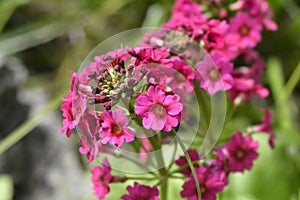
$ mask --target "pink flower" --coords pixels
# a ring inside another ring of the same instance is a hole
[[[102,128],[100,131],[100,139],[103,144],[109,143],[115,145],[119,148],[120,148],[124,141],[128,142],[132,142],[133,141],[135,137],[134,136],[135,132],[132,129],[128,128],[128,123],[129,125],[128,119],[125,115],[122,110],[118,108],[114,111],[110,112],[106,110],[105,109],[102,115],[101,114],[101,119],[103,120],[102,124]]]
[[[230,91],[230,95],[231,99],[235,101],[235,100],[242,101],[250,100],[254,95],[259,97],[262,98],[266,98],[269,94],[269,93],[268,89],[267,89],[260,84],[256,83],[252,78],[234,78],[234,83],[232,88]]]
[[[87,156],[88,160],[88,164],[89,164],[98,156],[99,150],[101,143],[97,140],[96,135],[98,131],[97,120],[98,122],[98,117],[95,112],[91,111],[92,110],[87,110],[85,114],[83,119],[78,125],[82,133],[80,140],[81,147],[79,149],[80,153]]]
[[[215,49],[220,49],[224,48],[225,44],[224,35],[227,31],[228,29],[228,23],[227,25],[226,21],[221,21],[213,19],[206,24],[207,28],[206,34],[204,35],[203,40],[205,44],[205,49],[208,51]]]
[[[64,118],[63,122],[63,126],[60,130],[60,132],[62,132],[66,131],[67,138],[68,137],[70,137],[72,133],[72,129],[73,129],[77,126],[80,121],[82,116],[83,116],[86,109],[86,94],[85,94],[78,90],[78,84],[77,74],[74,72],[72,72],[72,82],[70,88],[70,90],[65,99],[64,98],[62,99],[63,103],[60,108],[62,112],[62,114]]]
[[[275,136],[272,129],[272,114],[269,110],[265,109],[263,109],[263,111],[265,114],[261,121],[262,121],[261,125],[258,125],[253,127],[253,131],[258,132],[264,132],[268,134],[269,136],[269,144],[271,148],[274,148],[274,142]]]
[[[162,85],[164,84],[166,77],[167,79],[165,72],[162,70],[160,70],[160,66],[156,67],[158,68],[149,68],[146,76],[148,84],[149,83],[155,85],[157,84]]]
[[[191,0],[180,0],[178,1],[177,1],[174,7],[173,14],[170,19],[167,23],[163,25],[163,28],[171,29],[177,31],[181,32],[187,35],[193,39],[198,42],[200,40],[204,33],[202,26],[207,21],[206,17],[202,14],[200,6],[196,3]]]
[[[62,112],[62,114],[64,118],[63,122],[63,126],[60,130],[61,134],[62,133],[66,131],[67,138],[68,137],[70,137],[72,133],[72,128],[73,130],[76,126],[76,125],[73,120],[72,103],[72,91],[70,91],[67,95],[65,99],[64,98],[62,99],[63,103],[60,108]]]
[[[201,83],[201,87],[203,88],[211,94],[214,94],[219,91],[231,89],[232,85],[233,79],[230,73],[231,72],[233,68],[233,64],[228,61],[227,59],[220,57],[220,55],[216,53],[212,53],[214,54],[206,54],[203,61],[198,62],[196,66],[197,70],[197,78],[200,79]]]
[[[262,26],[259,20],[259,19],[252,17],[247,13],[243,12],[238,12],[236,16],[230,20],[230,31],[232,34],[236,34],[239,38],[238,44],[239,44],[240,49],[252,48],[256,46],[261,40],[261,34]]]
[[[171,131],[172,127],[176,127],[178,124],[180,119],[180,115],[183,108],[183,106],[180,102],[180,98],[177,94],[172,95],[168,95],[162,90],[160,86],[150,86],[147,91],[147,93],[143,95],[141,94],[137,96],[136,101],[137,106],[135,108],[135,113],[143,118],[142,122],[144,127],[147,129],[152,129],[156,131],[162,130],[167,131]]]
[[[200,186],[201,194],[203,200],[216,200],[216,194],[221,192],[225,186],[227,181],[226,175],[224,172],[218,171],[213,171],[208,168],[204,167],[199,167],[201,168],[196,169],[198,180]],[[192,174],[191,174],[189,180],[183,184],[183,190],[179,194],[183,197],[187,197],[188,200],[198,200],[198,197],[194,178]]]
[[[146,163],[148,159],[147,154],[149,152],[152,150],[152,147],[147,137],[145,136],[141,136],[143,137],[139,138],[142,144],[142,147],[140,149],[140,158],[142,162]]]
[[[128,186],[127,189],[129,193],[129,194],[124,195],[120,198],[122,198],[122,200],[159,200],[159,196],[158,198],[159,192],[156,186],[152,187],[144,185],[138,184],[140,183],[135,182],[133,188],[132,186]]]
[[[80,153],[87,156],[88,160],[87,163],[89,164],[98,156],[99,152],[99,147],[101,145],[97,142],[96,138],[94,138],[89,135],[83,135],[82,137],[81,135],[80,141],[81,147],[79,149]]]
[[[248,50],[241,53],[240,56],[246,63],[251,65],[251,67],[244,66],[234,69],[234,72],[233,70],[232,75],[236,78],[249,78],[253,79],[256,83],[260,83],[265,65],[264,61],[260,55],[259,54],[259,53],[253,50]]]
[[[102,167],[98,166],[95,166],[91,169],[92,177],[91,179],[93,184],[94,194],[96,196],[100,199],[98,200],[104,200],[105,196],[109,193],[110,190],[109,185],[114,179],[111,173],[111,168],[107,158],[104,158],[103,162],[102,160]]]
[[[187,160],[185,156],[180,156],[175,162],[179,167],[186,166],[187,168],[180,171],[183,174],[187,176],[190,176],[191,172],[191,169],[189,168]],[[187,151],[191,159],[191,161],[200,161],[200,156],[197,150],[193,149],[188,149]],[[199,164],[194,164],[194,167],[199,167]]]
[[[193,83],[194,77],[195,75],[194,71],[191,66],[188,65],[186,61],[177,56],[174,56],[171,58],[172,62],[172,69],[175,69],[173,70],[167,69],[163,70],[167,73],[168,80],[167,82],[167,86],[171,87],[172,91],[184,93],[188,92],[192,92],[194,88]]]
[[[218,150],[213,153],[218,157],[216,158],[225,164],[224,168],[226,172],[242,172],[245,170],[249,170],[253,167],[253,162],[258,156],[257,150],[259,146],[259,144],[257,141],[253,141],[252,137],[250,135],[243,137],[242,133],[240,132],[239,132],[234,135],[228,143],[223,146],[222,150]]]
[[[233,5],[233,9],[238,10],[239,10],[243,9],[247,11],[253,16],[259,19],[260,19],[261,23],[264,24],[267,29],[272,31],[276,31],[278,27],[277,28],[277,24],[272,20],[273,15],[272,11],[269,6],[269,5],[266,1],[262,0],[239,0]]]

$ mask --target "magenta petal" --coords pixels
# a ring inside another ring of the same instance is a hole
[[[112,111],[112,115],[114,119],[117,123],[123,127],[123,126],[127,127],[128,125],[128,119],[123,112],[122,109],[119,108],[117,109],[113,112]]]
[[[149,115],[151,119],[152,123],[151,126],[153,130],[157,131],[162,130],[165,124],[166,120],[166,116],[162,117],[159,117],[154,114],[155,113],[150,112]]]
[[[134,140],[134,136],[135,132],[131,129],[129,128],[125,128],[124,131],[124,138],[126,142],[132,142]]]
[[[142,121],[143,125],[146,129],[150,129],[152,122],[151,118],[147,116],[148,117],[144,117]]]
[[[136,103],[140,106],[149,106],[149,103],[151,106],[151,103],[147,97],[145,96],[138,96],[136,99]]]
[[[136,114],[141,116],[145,116],[147,112],[148,114],[149,110],[149,107],[141,106],[136,106],[134,109],[134,110]]]

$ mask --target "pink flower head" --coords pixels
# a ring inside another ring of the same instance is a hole
[[[165,24],[164,23],[163,28],[166,28],[178,31],[183,33],[195,40],[198,41],[200,40],[204,33],[202,26],[207,21],[206,17],[202,14],[200,6],[196,3],[191,0],[181,0],[177,1],[174,7],[173,14],[169,21]]]
[[[224,172],[218,171],[212,171],[208,168],[204,167],[199,167],[201,168],[196,169],[196,171],[201,192],[201,196],[203,200],[216,200],[216,194],[221,192],[225,186],[227,182],[226,174]],[[188,200],[197,200],[198,198],[195,182],[193,175],[191,174],[189,180],[183,184],[183,190],[179,194],[183,197],[187,197]]]
[[[104,158],[103,162],[102,160],[102,167],[98,166],[95,166],[91,169],[92,177],[91,179],[93,184],[94,195],[98,197],[99,199],[100,200],[104,200],[105,197],[109,192],[110,191],[109,184],[114,181],[112,180],[114,179],[111,173],[111,168],[107,158]]]
[[[269,5],[268,2],[267,2],[263,0],[238,0],[237,3],[234,4],[232,8],[236,10],[242,10],[242,9],[247,11],[253,16],[259,19],[260,19],[261,23],[265,25],[266,29],[273,31],[276,31],[277,29],[278,28],[276,23],[272,20],[273,14],[272,10],[271,10]]]
[[[230,32],[237,35],[239,38],[238,44],[239,44],[240,49],[252,48],[256,46],[261,40],[261,36],[262,24],[261,24],[259,19],[251,17],[248,13],[242,12],[238,12],[236,16],[230,20]]]
[[[128,128],[128,123],[129,125],[128,119],[125,115],[122,110],[118,108],[114,111],[110,112],[106,110],[105,109],[102,115],[101,114],[101,119],[103,120],[102,124],[102,128],[100,131],[100,139],[103,144],[109,143],[115,145],[119,148],[120,148],[124,141],[128,142],[132,142],[133,141],[135,137],[134,136],[135,132],[132,129]]]
[[[253,141],[252,137],[250,135],[243,137],[242,133],[240,132],[239,132],[234,135],[233,135],[231,139],[228,143],[224,145],[222,150],[220,151],[216,151],[215,154],[216,155],[218,159],[223,159],[223,163],[227,164],[226,168],[228,168],[228,170],[226,171],[233,172],[242,172],[245,170],[249,170],[253,167],[253,162],[258,156],[257,150],[259,146],[259,144],[257,141]],[[229,158],[229,164],[228,162],[227,158],[228,160]]]
[[[225,58],[220,57],[220,55],[216,53],[212,53],[214,54],[206,54],[203,61],[198,62],[196,68],[197,66],[197,78],[200,79],[201,83],[201,87],[203,88],[211,94],[214,94],[219,91],[231,89],[232,85],[233,79],[230,73],[231,72],[233,68],[233,64],[231,63]]]
[[[81,147],[79,149],[80,153],[87,156],[88,159],[87,163],[89,164],[98,156],[99,152],[99,148],[100,144],[97,142],[96,138],[93,137],[89,135],[83,135],[82,137],[81,135],[80,141]]]
[[[234,69],[233,73],[231,74],[236,78],[249,78],[253,79],[256,83],[260,83],[265,65],[263,58],[261,57],[257,51],[252,50],[248,50],[241,53],[241,57],[246,63],[251,65],[251,67],[244,66]]]
[[[188,92],[192,92],[194,88],[193,86],[193,82],[195,74],[194,71],[191,66],[188,65],[186,61],[177,56],[174,56],[170,59],[172,59],[172,68],[173,70],[166,69],[167,76],[168,78],[167,85],[171,87],[173,91],[180,92],[180,91],[185,93]]]
[[[230,172],[230,157],[229,153],[226,148],[218,148],[214,150],[213,154],[216,155],[216,159],[211,161],[211,166],[212,168],[216,168],[218,170],[224,171],[226,174],[228,176]]]
[[[137,106],[135,108],[135,113],[143,118],[142,122],[144,127],[147,129],[152,129],[156,131],[163,130],[169,132],[172,128],[177,126],[180,120],[180,116],[183,106],[180,102],[180,98],[177,94],[172,95],[168,95],[162,90],[160,86],[150,86],[148,89],[146,94],[141,94],[137,96],[136,101]]]
[[[63,122],[63,126],[60,130],[61,134],[62,133],[66,131],[67,138],[68,137],[70,137],[72,133],[72,128],[73,130],[76,126],[76,125],[73,120],[72,103],[72,91],[70,91],[67,95],[65,99],[64,98],[62,99],[63,103],[60,108],[62,112],[62,114],[64,118]]]
[[[205,49],[208,51],[215,49],[220,49],[224,48],[225,44],[224,36],[228,29],[228,23],[227,25],[226,21],[221,21],[213,19],[209,21],[208,22],[206,25],[207,30],[206,33],[203,38],[205,45]]]
[[[79,149],[80,153],[87,156],[88,160],[88,164],[89,164],[98,156],[99,150],[101,143],[97,140],[96,135],[98,131],[97,120],[98,122],[98,116],[93,111],[89,110],[87,110],[85,114],[83,119],[78,125],[82,133],[80,140],[81,147]]]
[[[157,187],[156,186],[152,187],[144,185],[138,184],[140,183],[135,182],[133,188],[132,186],[128,186],[127,189],[129,193],[129,194],[124,195],[120,198],[122,198],[122,200],[159,200],[158,194],[159,196],[159,191]]]
[[[183,166],[187,166],[187,168],[180,171],[183,174],[187,176],[190,176],[191,172],[191,169],[189,168],[187,160],[185,156],[181,156],[175,161],[176,165],[177,165],[181,167]],[[200,156],[197,150],[193,149],[188,149],[187,151],[191,159],[191,161],[200,161]],[[200,166],[197,164],[193,164],[195,165],[193,166],[198,168]]]
[[[268,134],[269,136],[269,144],[271,148],[274,148],[274,142],[275,136],[272,129],[272,113],[267,109],[263,109],[263,111],[265,115],[262,119],[261,121],[262,121],[261,125],[254,126],[253,129],[256,132],[264,132]]]
[[[260,84],[254,82],[256,81],[251,78],[234,78],[234,83],[232,88],[230,91],[230,96],[232,100],[236,100],[239,99],[239,101],[243,101],[250,100],[254,95],[259,97],[262,98],[266,98],[269,94],[269,93],[268,89],[267,89]]]
[[[146,76],[147,80],[147,82],[154,85],[158,84],[160,85],[164,85],[165,79],[167,78],[165,72],[160,70],[160,66],[156,67],[158,68],[149,68],[149,70]]]
[[[64,98],[62,99],[63,103],[60,108],[62,112],[62,114],[64,118],[63,122],[63,126],[60,130],[60,132],[62,132],[66,131],[67,138],[68,137],[70,137],[72,133],[72,129],[73,129],[77,126],[85,112],[86,108],[86,94],[85,94],[78,90],[78,83],[77,74],[74,72],[72,72],[72,82],[70,88],[70,90],[65,99]]]

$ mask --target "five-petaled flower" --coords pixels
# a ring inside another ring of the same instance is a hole
[[[158,188],[156,186],[152,187],[144,185],[138,184],[140,183],[135,182],[133,188],[132,186],[128,186],[127,189],[129,193],[129,194],[124,195],[122,196],[122,200],[159,200],[158,196],[159,194]]]
[[[137,96],[136,101],[137,105],[134,110],[137,114],[143,118],[142,122],[144,127],[147,129],[152,129],[156,131],[164,130],[165,131],[170,132],[172,128],[177,126],[180,121],[181,115],[181,111],[183,110],[183,106],[180,102],[180,97],[176,94],[168,94],[162,90],[160,86],[150,86],[148,89],[146,94],[141,94]]]
[[[135,131],[129,128],[128,127],[129,123],[127,118],[121,109],[118,108],[117,110],[111,111],[104,110],[103,114],[101,115],[102,123],[102,128],[99,133],[100,138],[102,143],[105,144],[109,143],[115,145],[119,148],[123,143],[124,141],[128,142],[132,142],[133,141],[135,137],[134,138]]]

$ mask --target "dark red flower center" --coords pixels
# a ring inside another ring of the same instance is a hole
[[[114,123],[111,124],[111,131],[114,136],[119,137],[122,135],[123,135],[123,130],[121,126],[114,122]]]
[[[202,195],[203,194],[205,193],[207,189],[205,185],[200,185],[200,189]]]
[[[245,36],[249,34],[250,30],[250,28],[246,25],[242,25],[239,30],[241,34],[241,35]]]
[[[160,117],[164,117],[166,115],[166,111],[163,105],[162,105],[158,103],[156,104],[154,104],[150,109],[150,111],[156,115],[156,116]]]
[[[100,182],[104,185],[106,183],[106,179],[104,175],[101,175],[99,179],[100,179]]]
[[[235,154],[236,159],[241,160],[245,157],[246,153],[244,150],[240,149],[236,151]]]

